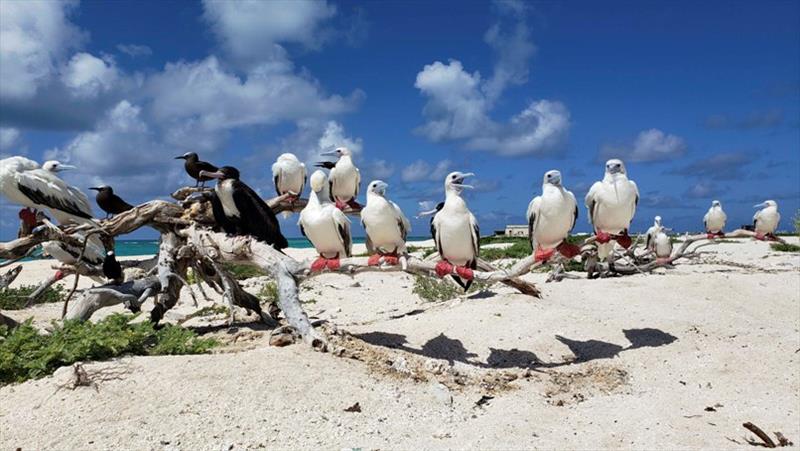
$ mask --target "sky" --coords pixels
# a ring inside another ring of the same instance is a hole
[[[79,166],[62,177],[82,189],[105,183],[132,204],[162,198],[192,182],[175,156],[194,150],[206,161],[239,167],[243,180],[265,197],[273,196],[270,168],[278,154],[291,151],[308,164],[321,160],[320,153],[342,145],[351,148],[362,174],[362,192],[371,179],[389,182],[388,194],[412,219],[412,236],[428,235],[427,219],[413,219],[417,211],[443,199],[443,179],[449,171],[475,172],[474,188],[466,197],[485,234],[509,224],[524,224],[528,201],[540,192],[543,173],[559,168],[565,186],[577,195],[581,209],[575,231],[590,231],[582,200],[592,183],[602,178],[605,159],[622,158],[642,197],[631,228],[642,232],[657,214],[675,231],[701,230],[703,216],[713,199],[721,200],[732,228],[752,222],[753,204],[775,199],[782,214],[781,229],[791,229],[791,219],[800,209],[800,1],[625,2],[301,1],[86,1],[52,2],[0,0],[0,156],[23,155],[41,162],[52,159]],[[15,237],[18,207],[1,200],[0,240]],[[295,216],[280,221],[285,236],[299,236]],[[143,228],[127,238],[155,238],[156,232]],[[364,235],[354,217],[354,236]]]

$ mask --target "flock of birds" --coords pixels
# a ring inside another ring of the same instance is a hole
[[[406,239],[412,226],[398,205],[387,198],[388,183],[377,179],[368,184],[364,207],[357,202],[361,179],[348,148],[341,147],[322,155],[336,156],[336,160],[317,163],[318,168],[310,177],[310,193],[305,207],[300,211],[298,224],[303,235],[309,239],[319,255],[310,268],[315,271],[339,268],[339,259],[351,256],[352,241],[349,219],[344,211],[358,212],[365,231],[370,265],[395,264],[406,251]],[[67,184],[58,176],[59,172],[75,168],[56,161],[48,161],[41,165],[20,155],[0,160],[0,192],[13,203],[23,206],[19,216],[23,223],[35,228],[46,211],[60,223],[93,223],[93,213],[87,197],[79,188]],[[228,234],[251,236],[280,250],[288,247],[275,213],[254,190],[240,180],[240,172],[233,166],[218,166],[200,160],[196,153],[190,152],[175,158],[183,159],[186,173],[196,181],[195,187],[204,187],[206,182],[216,180],[211,201],[215,224]],[[445,200],[434,209],[419,215],[431,215],[430,228],[440,259],[435,269],[440,278],[449,275],[466,290],[471,283],[479,252],[479,225],[462,196],[463,191],[473,187],[463,182],[473,173],[451,172],[444,180]],[[626,249],[633,243],[628,233],[639,199],[638,186],[628,178],[624,163],[616,158],[606,162],[604,178],[592,185],[585,198],[589,219],[594,229],[600,259],[606,258],[616,243]],[[563,186],[561,172],[552,169],[544,174],[542,193],[531,201],[527,210],[529,237],[537,261],[548,261],[556,252],[568,258],[575,256],[580,250],[566,241],[578,218],[578,206],[575,196]],[[275,189],[292,207],[300,197],[308,180],[305,166],[293,153],[280,154],[272,168]],[[112,251],[106,252],[98,238],[91,236],[83,259],[93,264],[103,264],[106,277],[115,281],[121,280],[121,271]],[[773,236],[780,219],[776,201],[768,200],[761,204],[753,219],[753,229],[760,240]],[[107,218],[134,208],[115,193],[109,185],[89,188],[98,192],[95,199]],[[659,258],[668,258],[671,252],[671,243],[660,217],[656,215],[654,225],[647,232],[647,248]],[[709,238],[723,236],[727,218],[719,201],[714,200],[703,221]],[[51,242],[44,244],[46,252],[65,263],[74,263],[80,255],[62,243]]]

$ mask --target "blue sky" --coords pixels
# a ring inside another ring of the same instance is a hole
[[[561,169],[565,185],[581,199],[591,184],[602,176],[604,158],[622,157],[642,196],[632,229],[644,230],[658,213],[674,230],[697,230],[712,198],[721,200],[733,227],[750,222],[754,204],[770,198],[778,201],[786,230],[800,203],[800,3],[791,1],[725,2],[321,2],[27,2],[0,0],[0,154],[22,154],[39,161],[55,158],[81,167],[64,178],[82,188],[106,182],[131,203],[164,196],[190,181],[173,156],[195,150],[208,161],[240,167],[244,180],[267,197],[273,192],[268,168],[280,152],[291,151],[311,163],[320,152],[341,144],[353,148],[365,182],[378,177],[390,183],[389,194],[411,216],[419,210],[418,202],[441,200],[443,175],[452,170],[476,172],[476,189],[468,199],[485,233],[508,223],[522,223],[529,200],[538,193],[545,170]],[[9,239],[16,231],[16,208],[2,202],[0,238]],[[298,236],[295,216],[281,222],[286,236]],[[414,235],[427,235],[427,220],[413,220]],[[585,209],[581,208],[578,230],[588,231]],[[142,230],[133,237],[155,237],[155,232]]]

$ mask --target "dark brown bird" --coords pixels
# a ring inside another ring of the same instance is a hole
[[[108,185],[104,185],[99,187],[92,187],[89,189],[98,191],[96,198],[96,202],[101,209],[106,212],[106,218],[133,209],[134,207],[126,202],[114,193],[112,188]]]
[[[197,154],[193,152],[188,152],[181,156],[175,157],[175,159],[184,159],[185,161],[184,167],[187,173],[196,180],[195,187],[202,186],[204,187],[206,181],[211,180],[211,178],[199,175],[201,171],[211,172],[215,172],[219,169],[211,163],[200,161]]]

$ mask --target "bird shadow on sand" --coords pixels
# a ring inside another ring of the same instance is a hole
[[[490,353],[485,362],[476,360],[477,354],[470,352],[460,340],[451,338],[442,333],[428,341],[419,348],[409,347],[406,335],[383,332],[372,332],[353,335],[369,344],[400,350],[429,358],[444,360],[451,364],[458,362],[485,369],[522,368],[540,369],[553,368],[587,362],[600,359],[611,359],[623,352],[648,347],[661,347],[675,342],[678,338],[668,333],[655,328],[644,328],[642,329],[624,329],[623,333],[631,344],[627,347],[599,340],[574,340],[558,335],[554,337],[569,348],[575,358],[560,362],[544,362],[533,352],[514,348],[510,349],[489,348]]]

